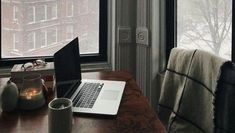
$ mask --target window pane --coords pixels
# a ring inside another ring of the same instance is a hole
[[[73,5],[72,1],[68,1],[67,3],[66,12],[68,17],[73,16]]]
[[[18,42],[19,44],[19,34],[18,33],[14,33],[13,36],[13,51],[19,51],[20,48]]]
[[[19,7],[15,6],[13,8],[13,20],[16,21],[18,20],[18,8]]]
[[[27,14],[27,19],[28,23],[32,23],[35,22],[35,7],[31,6],[30,6],[26,8],[28,9],[27,10],[25,14],[26,16]]]
[[[36,49],[43,48],[41,47],[46,47],[46,31],[45,30],[41,30],[37,32],[36,35],[36,43],[37,41],[36,45]]]
[[[66,39],[69,40],[73,38],[73,27],[74,26],[70,25],[66,27]],[[97,39],[96,38],[96,40],[97,40]]]
[[[36,21],[41,21],[45,20],[45,6],[44,5],[40,5],[36,7]]]
[[[36,33],[32,32],[28,34],[27,37],[27,46],[25,47],[25,51],[31,51],[35,49],[35,34]]]
[[[58,0],[40,0],[42,1],[34,0],[27,1],[15,0],[10,2],[5,0],[1,0],[1,58],[33,57],[34,56],[51,56],[59,49],[65,45],[74,38],[77,37],[79,38],[80,50],[81,54],[88,54],[99,53],[99,0],[68,0],[64,1]],[[16,23],[14,19],[17,19],[17,23]]]
[[[190,49],[194,48],[198,49],[202,49],[211,52],[220,56],[227,59],[231,59],[232,39],[231,41],[232,29],[232,0],[177,0],[177,46],[181,48]]]
[[[50,19],[48,20],[52,19],[56,19],[57,17],[57,4],[55,3],[51,4],[48,4],[47,7],[47,19]]]
[[[52,45],[56,43],[57,41],[57,30],[55,26],[54,28],[48,29],[47,32],[47,45]]]
[[[79,4],[82,5],[84,5],[79,8],[79,13],[82,14],[87,14],[89,9],[87,8],[89,7],[85,5],[88,5],[88,0],[78,0],[80,1]],[[93,1],[94,1],[95,0],[93,0]]]

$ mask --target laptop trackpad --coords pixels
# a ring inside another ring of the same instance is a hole
[[[104,90],[101,97],[102,100],[117,100],[119,93],[119,91],[113,90]]]

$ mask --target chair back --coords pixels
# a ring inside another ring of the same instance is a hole
[[[214,125],[215,125],[214,129],[214,133],[235,133],[235,64],[231,62],[225,62],[221,68],[221,74],[219,79],[217,89],[215,93],[214,110]]]

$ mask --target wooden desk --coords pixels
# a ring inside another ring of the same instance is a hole
[[[86,73],[82,74],[82,78],[93,79],[120,80],[123,80],[127,82],[124,92],[122,100],[120,106],[119,111],[117,116],[113,118],[109,117],[97,116],[82,116],[78,114],[74,115],[73,133],[94,133],[98,132],[103,133],[113,133],[117,132],[124,133],[129,133],[133,132],[135,133],[139,132],[148,133],[152,132],[157,133],[164,133],[166,132],[164,127],[158,118],[155,112],[148,102],[146,98],[142,94],[140,90],[132,76],[125,72],[94,72],[90,73]],[[0,111],[0,133],[48,133],[48,114],[47,103],[45,106],[37,110],[31,111],[17,111],[9,113],[4,112]],[[0,87],[4,82],[8,79],[0,79]]]

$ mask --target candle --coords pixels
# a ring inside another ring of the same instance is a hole
[[[19,108],[22,109],[35,109],[41,107],[45,104],[45,99],[43,93],[42,82],[41,75],[36,73],[32,73],[23,77],[23,82],[22,87],[20,91],[19,98]]]
[[[19,101],[20,99],[19,105],[20,109],[35,109],[40,107],[44,105],[45,103],[45,99],[43,94],[42,89],[38,89],[38,88],[33,87],[31,88],[27,88],[23,90],[21,90],[19,97]]]
[[[36,88],[26,88],[28,89],[24,89],[20,94],[20,97],[23,99],[28,99],[26,100],[34,99],[40,97],[41,94],[42,96],[42,91]]]

